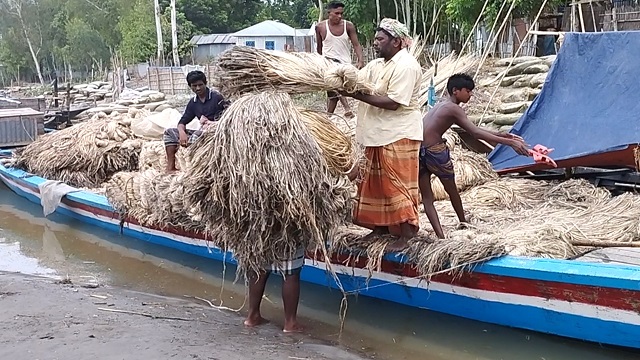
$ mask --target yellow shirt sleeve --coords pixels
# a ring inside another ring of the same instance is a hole
[[[406,64],[398,63],[395,68],[389,80],[387,95],[390,99],[403,106],[409,106],[411,101],[416,83],[417,82],[421,81],[421,71],[416,69],[412,66],[406,66]]]

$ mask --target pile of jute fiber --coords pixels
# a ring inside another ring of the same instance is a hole
[[[139,170],[144,171],[144,170],[153,169],[160,171],[165,171],[167,163],[165,145],[163,141],[159,140],[154,140],[152,141],[145,141],[142,146],[139,158]],[[188,148],[183,147],[179,147],[176,153],[176,163],[178,170],[184,170],[188,165]]]
[[[248,92],[276,91],[294,94],[333,90],[344,90],[348,92],[362,91],[373,94],[375,84],[369,84],[358,77],[358,70],[355,66],[348,64],[337,64],[316,53],[299,53],[263,50],[251,47],[235,46],[221,54],[216,61],[216,74],[213,82],[226,96],[235,97]]]
[[[306,109],[298,108],[301,117],[300,118],[307,128],[318,144],[321,150],[328,167],[335,175],[347,174],[353,167],[363,156],[363,151],[359,151],[352,138],[339,129],[326,113]]]
[[[207,132],[191,146],[191,166],[186,170],[185,201],[194,212],[202,215],[202,223],[219,247],[233,252],[240,272],[258,271],[272,263],[289,259],[301,247],[305,248],[316,246],[324,249],[325,242],[337,227],[349,221],[352,204],[351,184],[345,176],[332,175],[321,149],[302,119],[302,116],[288,95],[283,93],[259,93],[246,95],[233,102],[223,115],[215,131]]]
[[[421,230],[419,236],[411,240],[409,248],[404,252],[413,266],[426,277],[445,270],[462,271],[465,267],[502,255],[510,255],[567,259],[580,254],[590,248],[612,246],[640,246],[640,195],[629,193],[613,197],[606,189],[597,187],[584,180],[571,180],[558,182],[505,178],[497,178],[461,193],[469,224],[461,228],[449,201],[437,201],[435,205],[447,238],[442,240],[436,239],[426,215],[421,214],[420,219]],[[379,269],[387,244],[394,239],[387,237],[364,237],[369,231],[352,225],[342,229],[333,244],[335,249],[352,252],[356,256],[368,256],[368,269],[375,271]]]
[[[154,226],[163,229],[169,227],[178,228],[198,233],[204,232],[204,227],[199,221],[201,217],[186,206],[184,202],[184,191],[185,172],[173,173],[166,173],[152,169],[136,172],[121,172],[116,174],[105,184],[106,196],[109,202],[120,214],[123,219],[130,218],[145,226]]]
[[[93,188],[98,187],[116,173],[120,171],[138,170],[138,160],[142,141],[135,138],[130,128],[131,122],[129,115],[121,115],[115,112],[108,116],[103,113],[96,114],[89,120],[59,131],[53,132],[40,137],[22,149],[16,150],[14,166],[47,179],[63,181],[71,186]]]

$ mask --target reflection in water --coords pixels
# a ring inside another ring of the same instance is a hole
[[[303,284],[300,314],[313,336],[336,342],[379,359],[469,360],[482,359],[492,360],[505,359],[522,360],[545,359],[616,360],[640,358],[640,353],[617,349],[606,349],[592,344],[486,324],[363,297],[350,297],[346,325],[342,337],[338,339],[339,320],[338,313],[342,296],[338,291],[319,286]],[[0,236],[7,238],[4,245],[19,243],[20,251],[29,256],[40,259],[40,267],[49,267],[76,275],[95,275],[101,282],[171,296],[197,296],[231,308],[238,308],[243,305],[245,288],[242,282],[234,283],[235,269],[210,260],[188,255],[169,249],[160,249],[155,246],[80,223],[54,214],[45,219],[39,205],[29,203],[0,185]],[[281,318],[280,279],[274,276],[270,281],[266,294],[265,315],[278,324]],[[6,270],[3,253],[0,246],[0,270]],[[348,356],[336,354],[336,358],[348,358]]]

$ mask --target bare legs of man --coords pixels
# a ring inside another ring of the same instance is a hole
[[[178,145],[167,145],[169,146],[165,146],[167,163],[166,170],[168,173],[177,171],[176,166],[176,154],[178,149]]]
[[[445,238],[443,230],[436,210],[434,204],[434,197],[431,185],[431,173],[426,173],[421,176],[419,180],[419,186],[421,193],[425,212],[430,222],[437,237],[441,239]],[[454,179],[440,179],[446,192],[448,193],[450,200],[458,218],[461,223],[466,223],[462,202]]]
[[[353,117],[353,113],[351,109],[347,99],[345,97],[337,95],[333,95],[335,96],[328,96],[327,105],[327,112],[331,114],[333,114],[334,113],[337,106],[338,100],[339,100],[343,107],[345,111],[344,115],[349,118]]]
[[[283,331],[287,333],[292,332],[301,332],[302,328],[297,321],[297,310],[299,301],[300,289],[300,272],[294,274],[285,276],[283,281],[282,290],[282,296],[284,309],[285,321]],[[260,325],[267,322],[261,315],[260,308],[262,299],[267,281],[269,277],[270,272],[262,271],[259,275],[253,274],[249,279],[249,312],[244,322],[245,326],[251,327]]]

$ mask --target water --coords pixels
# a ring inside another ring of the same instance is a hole
[[[179,297],[200,297],[232,309],[239,309],[243,305],[245,289],[242,283],[234,284],[235,268],[223,266],[213,261],[151,246],[136,240],[101,230],[55,214],[44,219],[41,207],[17,196],[0,184],[0,270],[46,275],[54,274],[91,277],[100,282],[137,290]],[[320,286],[303,284],[299,314],[303,323],[313,336],[344,346],[372,358],[393,360],[410,359],[439,360],[565,360],[569,359],[592,360],[605,360],[640,359],[640,353],[616,348],[608,348],[573,340],[482,323],[363,297],[349,297],[345,329],[340,339],[338,314],[342,297],[339,292]],[[265,315],[279,325],[282,318],[279,279],[274,275],[270,280],[264,304]]]

